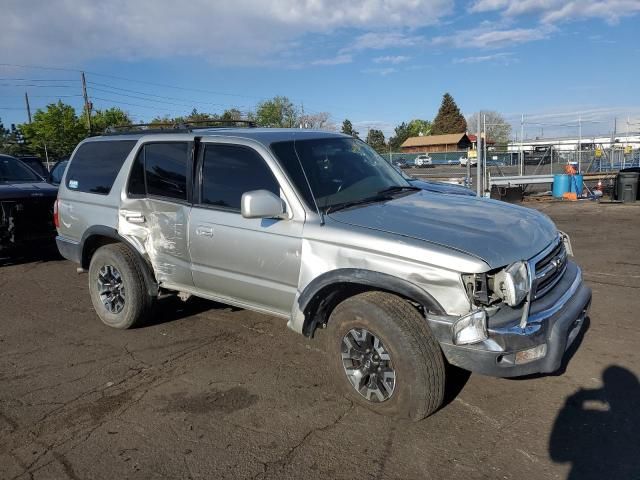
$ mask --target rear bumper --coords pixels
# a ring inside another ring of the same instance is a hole
[[[488,339],[475,345],[458,346],[441,337],[441,346],[448,361],[452,364],[471,371],[497,377],[514,377],[540,373],[551,373],[560,369],[565,354],[584,326],[591,300],[591,289],[584,284],[580,270],[574,262],[569,262],[565,275],[553,290],[532,305],[528,321],[524,328],[520,327],[521,309],[503,308],[488,319]],[[546,354],[538,359],[525,363],[516,363],[516,353],[546,345]]]
[[[56,244],[59,251],[62,256],[68,260],[80,264],[81,262],[81,248],[80,243],[65,238],[60,236],[56,236]]]

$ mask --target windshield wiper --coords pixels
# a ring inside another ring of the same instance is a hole
[[[327,215],[331,212],[342,210],[353,207],[382,201],[391,200],[392,198],[391,196],[382,194],[378,194],[373,196],[368,197],[358,200],[340,203],[328,206],[325,212]]]
[[[415,191],[422,190],[418,187],[412,186],[406,186],[394,185],[382,190],[377,193],[380,195],[389,194],[406,191]]]

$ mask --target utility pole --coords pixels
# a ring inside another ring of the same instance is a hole
[[[481,169],[482,167],[482,151],[481,144],[482,140],[481,135],[482,135],[481,126],[482,114],[481,110],[478,114],[477,123],[477,148],[476,146],[477,154],[476,177],[476,185],[477,197],[480,197],[482,193],[481,179],[482,179]]]
[[[25,92],[25,101],[28,119],[28,123],[32,123],[32,119],[29,101],[28,94],[29,93]]]
[[[87,120],[87,127],[89,132],[91,133],[91,112],[92,108],[87,93],[85,76],[84,72],[81,72],[82,89],[83,93],[84,103],[84,108]]]

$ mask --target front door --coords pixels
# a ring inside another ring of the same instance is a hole
[[[290,215],[285,219],[248,219],[241,216],[240,203],[243,192],[265,189],[285,198],[267,160],[253,148],[241,145],[204,143],[198,166],[199,192],[193,197],[198,200],[192,209],[189,224],[189,243],[194,283],[196,288],[222,299],[227,299],[234,303],[286,315],[290,313],[296,293],[300,268],[301,238],[304,219]]]

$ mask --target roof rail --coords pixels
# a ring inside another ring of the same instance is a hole
[[[193,130],[242,126],[248,128],[254,128],[258,125],[252,120],[237,120],[215,119],[209,120],[200,120],[177,123],[173,122],[145,123],[126,125],[111,126],[104,130],[104,135],[121,135],[137,133],[187,133],[195,131]]]

